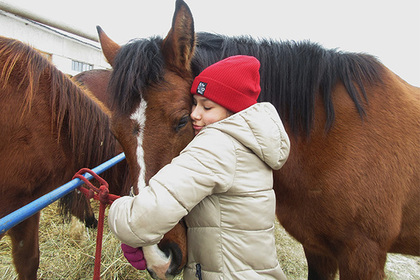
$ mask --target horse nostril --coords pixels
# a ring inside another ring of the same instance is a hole
[[[164,252],[167,257],[171,257],[171,263],[167,272],[168,274],[172,275],[176,275],[180,273],[182,271],[183,267],[181,266],[182,260],[182,252],[178,245],[176,243],[172,242],[162,242],[157,246]]]

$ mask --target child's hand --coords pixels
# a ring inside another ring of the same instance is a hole
[[[125,257],[132,266],[139,270],[145,270],[147,267],[146,261],[143,254],[142,248],[134,248],[128,245],[121,243],[121,248],[123,252]]]

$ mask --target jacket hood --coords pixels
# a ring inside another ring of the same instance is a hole
[[[263,102],[254,105],[227,118],[208,126],[219,130],[231,136],[251,150],[262,160],[273,169],[280,169],[285,162],[288,156],[290,147],[290,142],[281,120],[275,108],[271,103]]]

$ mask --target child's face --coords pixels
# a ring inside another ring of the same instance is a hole
[[[218,104],[202,96],[197,95],[193,95],[193,102],[192,111],[190,115],[191,117],[195,134],[198,134],[203,127],[223,119],[231,115],[230,111]]]

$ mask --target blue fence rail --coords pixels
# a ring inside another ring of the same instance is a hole
[[[4,233],[11,228],[16,225],[35,214],[41,210],[72,191],[78,187],[83,184],[83,181],[77,178],[55,189],[49,193],[39,198],[17,210],[0,219],[0,234]],[[125,159],[125,155],[126,154],[122,153],[92,169],[97,175],[103,172]],[[93,178],[90,174],[86,173],[83,176],[89,180]]]

